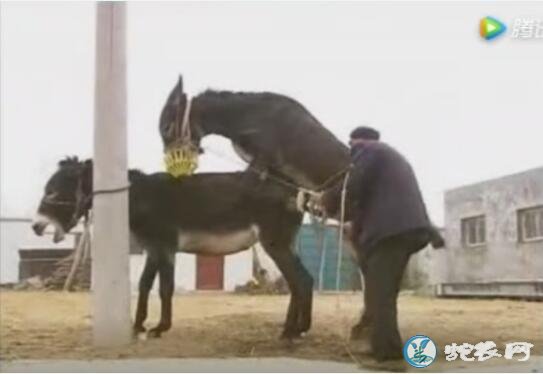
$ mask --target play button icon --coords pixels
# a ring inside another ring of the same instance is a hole
[[[505,32],[506,28],[505,24],[498,20],[492,17],[488,16],[480,20],[479,28],[480,34],[484,39],[489,40],[493,39]]]

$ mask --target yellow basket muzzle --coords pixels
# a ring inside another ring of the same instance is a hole
[[[198,165],[198,154],[197,150],[192,147],[177,147],[168,150],[165,152],[164,161],[167,173],[171,175],[176,178],[193,174]]]

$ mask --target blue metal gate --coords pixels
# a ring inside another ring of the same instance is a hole
[[[331,226],[319,227],[311,225],[302,225],[298,234],[297,241],[297,252],[300,257],[303,264],[311,274],[314,280],[314,288],[318,290],[322,284],[322,290],[336,290],[338,251],[338,228]],[[344,249],[342,253],[342,258],[339,275],[339,290],[357,290],[361,288],[359,270],[350,253]],[[324,251],[322,275],[322,280],[320,280],[321,266],[321,258],[324,246]],[[324,245],[321,244],[321,238],[324,238]],[[317,231],[324,230],[324,233]]]

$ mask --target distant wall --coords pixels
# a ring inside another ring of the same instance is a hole
[[[19,249],[26,248],[67,248],[74,249],[74,239],[73,235],[67,235],[63,242],[56,244],[52,242],[52,230],[50,226],[43,237],[36,236],[31,228],[31,218],[0,218],[0,283],[16,283],[19,279]],[[224,279],[224,290],[233,291],[237,285],[244,284],[252,278],[252,250],[247,250],[236,254],[225,256]],[[195,289],[196,281],[196,258],[193,254],[176,253],[175,277],[176,291],[191,291]],[[130,254],[130,280],[132,292],[138,291],[139,278],[145,263],[146,253]],[[158,280],[155,281],[154,293],[158,288]],[[80,227],[76,227],[73,231],[79,231]]]
[[[438,266],[443,270],[442,278],[446,282],[463,282],[505,280],[524,280],[543,279],[543,241],[523,243],[518,238],[517,214],[518,210],[543,204],[543,168],[538,168],[529,171],[447,191],[445,195],[445,235],[448,247]],[[484,214],[486,218],[486,244],[478,247],[465,247],[462,242],[461,229],[461,219]]]
[[[224,275],[224,291],[234,291],[236,286],[245,284],[253,278],[253,253],[251,249],[234,254],[225,256]]]
[[[224,267],[224,291],[233,291],[237,285],[241,285],[252,279],[252,253],[249,249],[232,255],[225,256]],[[193,291],[196,287],[196,256],[192,254],[182,253],[176,253],[175,276],[175,292]],[[146,258],[146,253],[134,254],[130,256],[130,281],[132,292],[135,293],[138,291],[139,279],[143,270]],[[156,294],[158,290],[158,280],[156,278],[152,292]]]
[[[19,249],[24,248],[42,247],[43,248],[73,248],[74,238],[68,234],[64,242],[56,244],[52,243],[51,237],[52,231],[48,230],[43,237],[36,236],[31,228],[32,219],[28,218],[0,218],[0,283],[5,283],[18,282],[19,272]]]
[[[193,255],[182,253],[177,253],[176,258],[175,271],[174,275],[176,292],[190,291],[195,289],[196,270],[195,261],[195,256]],[[130,255],[130,284],[132,293],[137,293],[138,291],[140,277],[144,267],[146,259],[146,253],[134,254]],[[153,285],[152,294],[158,294],[158,286],[159,282],[157,277]]]

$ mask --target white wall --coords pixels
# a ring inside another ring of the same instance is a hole
[[[22,241],[28,234],[29,229],[27,227],[31,224],[28,222],[24,222],[16,221],[12,222],[8,221],[0,221],[0,283],[15,282],[18,278],[18,249]]]
[[[252,277],[252,268],[253,258],[251,249],[231,255],[225,256],[224,275],[224,290],[229,291],[233,291],[237,285],[242,285],[247,283]]]
[[[73,248],[74,242],[73,236],[67,235],[65,240],[59,244],[54,244],[51,239],[52,230],[46,230],[44,237],[39,237],[34,234],[31,228],[31,220],[22,218],[13,219],[9,218],[2,218],[0,221],[0,283],[4,283],[17,282],[19,274],[19,249],[26,248]]]
[[[252,278],[252,252],[248,250],[236,254],[230,255],[225,257],[224,268],[224,290],[229,291],[233,291],[237,285],[244,284]],[[175,292],[192,291],[196,289],[196,256],[191,254],[181,253],[176,253],[175,278]],[[135,254],[130,256],[130,280],[132,292],[137,293],[138,291],[139,279],[145,263],[146,254]],[[152,292],[155,293],[158,291],[158,278],[156,278]]]
[[[281,277],[282,275],[280,271],[277,267],[275,263],[271,258],[264,250],[260,244],[255,245],[256,254],[260,262],[261,267],[267,271],[268,276],[270,280],[275,280]]]
[[[178,292],[194,290],[195,289],[196,263],[196,258],[194,255],[182,253],[176,253],[175,276],[175,291]],[[133,293],[138,293],[139,280],[145,264],[146,258],[146,253],[142,254],[136,254],[130,255],[130,279],[131,289]],[[155,281],[152,293],[158,293],[158,276]]]

